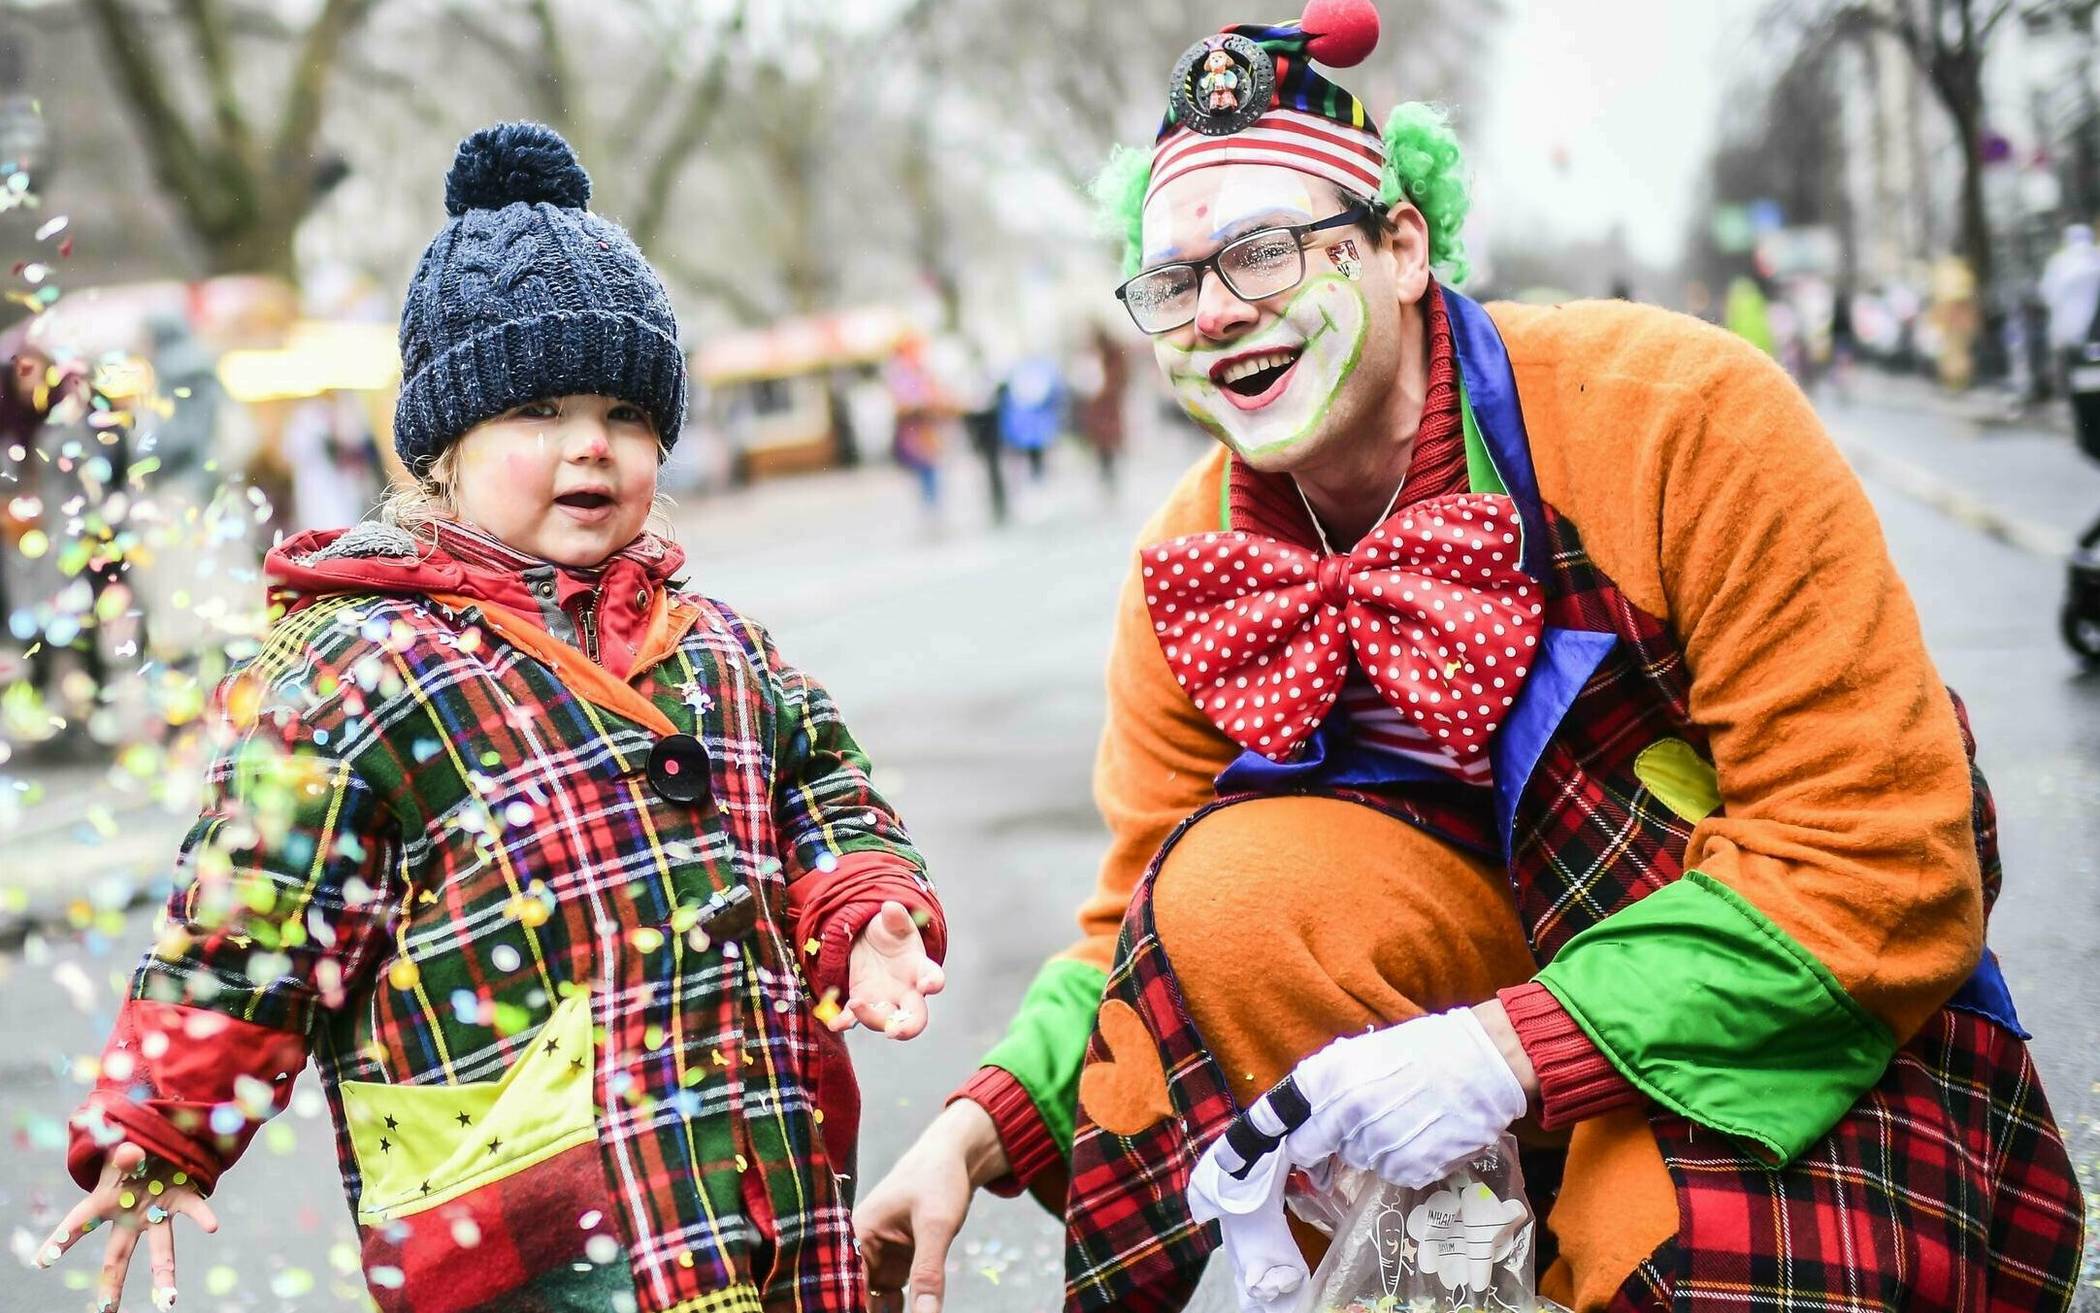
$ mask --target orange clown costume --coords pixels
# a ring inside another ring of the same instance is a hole
[[[1044,966],[1005,1037],[959,1094],[987,1108],[1020,1188],[1066,1215],[1068,1308],[1178,1308],[1220,1237],[1187,1198],[1198,1159],[1234,1134],[1281,1144],[1278,1127],[1242,1115],[1307,1103],[1286,1080],[1340,1036],[1392,1033],[1499,995],[1540,1083],[1525,1168],[1547,1229],[1541,1291],[1577,1308],[2065,1308],[2083,1243],[2080,1195],[1984,930],[1999,879],[1993,814],[1959,702],[1940,684],[1866,498],[1801,394],[1765,358],[1717,329],[1639,305],[1484,308],[1432,282],[1423,298],[1430,383],[1403,502],[1364,544],[1332,551],[1288,476],[1259,473],[1220,449],[1197,462],[1143,531],[1118,612],[1094,791],[1112,838],[1076,944]],[[1267,111],[1210,135],[1218,162],[1288,162],[1306,117],[1352,142],[1307,170],[1385,205],[1409,199],[1435,224],[1456,220],[1395,140],[1365,127],[1364,108],[1305,62],[1353,63],[1376,38],[1368,5],[1320,4],[1297,25],[1237,28],[1185,55],[1176,83],[1218,48],[1242,58]],[[1506,637],[1507,698],[1481,696],[1475,752],[1446,747],[1460,722],[1408,695],[1417,687],[1460,697],[1504,639],[1439,633],[1439,590],[1525,612]],[[1511,577],[1469,576],[1412,522],[1491,510],[1514,530]],[[1187,168],[1195,109],[1178,96],[1151,163]],[[1310,690],[1311,677],[1347,649],[1340,686]],[[1376,191],[1351,185],[1375,158]]]

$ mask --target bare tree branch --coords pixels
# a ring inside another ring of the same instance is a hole
[[[144,141],[150,167],[165,192],[197,228],[206,227],[216,219],[215,193],[200,147],[168,93],[158,68],[149,55],[140,22],[117,0],[86,0],[86,6],[100,36],[99,44],[116,65],[117,93],[127,102],[135,127]]]
[[[764,323],[778,316],[776,307],[751,295],[740,283],[728,277],[697,267],[676,252],[651,251],[650,256],[653,263],[674,282],[693,295],[719,302],[741,321],[749,323]]]
[[[233,61],[228,46],[226,17],[216,0],[178,0],[178,10],[184,15],[203,65],[208,99],[216,122],[221,150],[247,171],[255,166],[251,136],[240,103]]]
[[[743,31],[746,14],[744,0],[738,0],[721,34],[712,42],[707,66],[692,82],[682,109],[648,169],[630,232],[644,250],[652,248],[668,213],[675,187],[691,156],[705,138],[725,94],[733,39]]]
[[[530,10],[539,38],[538,70],[535,79],[535,97],[548,121],[574,140],[589,136],[580,120],[578,102],[570,95],[573,84],[565,40],[549,0],[530,0]]]
[[[345,38],[365,20],[376,0],[328,0],[308,32],[294,69],[272,155],[273,165],[282,175],[304,176],[321,116],[325,91]]]
[[[446,19],[460,33],[495,56],[507,67],[525,63],[526,55],[519,44],[483,20],[470,5],[462,3],[448,4],[443,11]]]

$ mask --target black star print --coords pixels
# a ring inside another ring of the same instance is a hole
[[[462,1111],[457,1114],[457,1121],[462,1126],[469,1125],[471,1120],[470,1115]]]
[[[585,1067],[585,1060],[580,1057],[571,1059],[569,1065],[572,1070],[580,1072]]]
[[[385,1117],[385,1126],[389,1131],[398,1130],[398,1125],[395,1118],[390,1115]]]
[[[382,1137],[379,1145],[383,1154],[390,1152],[391,1145],[388,1139]]]
[[[552,1054],[556,1052],[558,1047],[557,1041],[551,1038],[545,1042],[543,1049],[546,1054]]]
[[[500,1137],[491,1139],[487,1146],[488,1151],[492,1154],[496,1152],[501,1143]]]
[[[420,1189],[422,1193],[426,1195],[431,1192],[431,1186],[426,1179],[421,1185]]]

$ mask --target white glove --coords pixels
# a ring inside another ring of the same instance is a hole
[[[1347,1166],[1366,1170],[1399,1187],[1418,1188],[1436,1181],[1491,1146],[1527,1109],[1527,1098],[1515,1074],[1470,1008],[1461,1008],[1336,1041],[1299,1063],[1291,1078],[1311,1112],[1284,1142],[1291,1162],[1308,1166],[1335,1154]]]
[[[1203,1155],[1192,1172],[1188,1193],[1191,1212],[1197,1222],[1220,1221],[1226,1261],[1231,1265],[1242,1313],[1281,1313],[1292,1308],[1309,1271],[1286,1222],[1283,1204],[1284,1186],[1291,1165],[1281,1152],[1258,1153],[1250,1166],[1223,1135]],[[1241,1118],[1260,1130],[1270,1143],[1280,1142],[1286,1128],[1264,1099]]]
[[[1283,1183],[1293,1165],[1319,1173],[1333,1156],[1406,1189],[1430,1184],[1488,1148],[1526,1111],[1527,1100],[1519,1081],[1470,1009],[1462,1008],[1335,1041],[1302,1062],[1205,1151],[1191,1175],[1190,1210],[1198,1222],[1218,1220],[1243,1311],[1277,1313],[1290,1308],[1309,1273],[1283,1218]]]

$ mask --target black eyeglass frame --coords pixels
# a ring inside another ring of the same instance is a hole
[[[1206,271],[1215,274],[1236,297],[1249,302],[1256,300],[1243,294],[1220,263],[1225,253],[1248,242],[1278,233],[1289,233],[1298,253],[1299,271],[1293,281],[1263,296],[1273,296],[1297,286],[1305,278],[1304,238],[1311,233],[1338,227],[1375,222],[1379,213],[1374,205],[1358,202],[1325,219],[1302,225],[1278,225],[1257,229],[1226,243],[1209,256],[1197,261],[1177,261],[1142,270],[1119,285],[1114,293],[1141,332],[1153,335],[1172,332],[1194,321],[1197,313],[1192,310],[1188,318],[1161,328],[1146,328],[1127,298],[1128,289],[1136,282],[1175,268],[1192,269],[1195,277],[1194,302],[1200,303],[1203,276]]]

